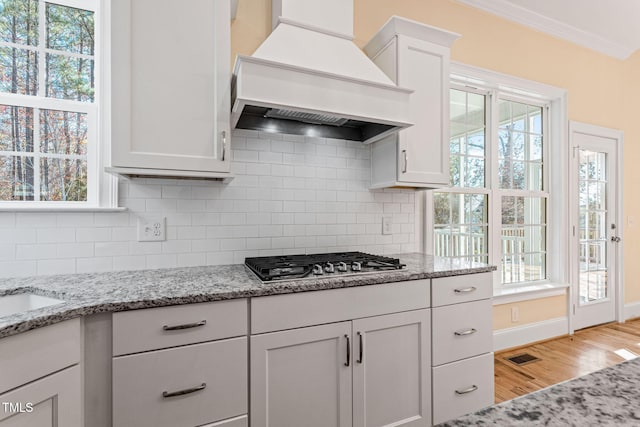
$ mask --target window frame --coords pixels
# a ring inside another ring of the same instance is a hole
[[[16,105],[31,108],[78,112],[87,114],[87,180],[88,184],[86,201],[0,201],[0,211],[119,211],[123,209],[117,207],[117,177],[105,173],[105,166],[110,162],[110,140],[111,136],[110,125],[110,95],[111,91],[110,80],[110,17],[111,9],[109,0],[39,0],[41,7],[39,21],[41,21],[45,2],[94,12],[94,32],[95,90],[93,103],[49,97],[17,94],[0,92],[0,104]],[[32,50],[42,53],[48,49],[39,45]],[[39,158],[38,153],[34,152],[34,157]],[[36,124],[34,132],[38,129]]]
[[[500,269],[494,273],[494,296],[517,294],[521,292],[535,294],[540,292],[555,293],[560,287],[563,294],[568,282],[569,265],[568,250],[569,233],[568,214],[568,150],[567,91],[564,89],[452,61],[450,75],[450,88],[477,93],[482,93],[487,96],[486,103],[493,112],[495,106],[490,104],[497,103],[499,99],[508,99],[513,101],[548,107],[543,109],[543,113],[546,117],[546,125],[543,129],[543,178],[545,185],[542,192],[535,191],[530,193],[534,197],[540,197],[540,193],[546,193],[547,204],[546,215],[546,280],[502,285]],[[485,156],[492,166],[485,169],[485,187],[480,189],[447,187],[433,190],[437,192],[470,193],[488,194],[488,210],[492,210],[489,215],[489,230],[501,229],[501,199],[504,190],[498,188],[498,179],[496,166],[498,160],[497,145],[499,118],[495,114],[488,117],[491,122],[486,124],[486,137]],[[428,253],[433,252],[433,191],[427,191],[425,199],[425,212],[424,247]],[[496,265],[501,262],[500,233],[489,232],[489,264]],[[527,190],[515,190],[525,197]],[[485,188],[490,182],[493,189]]]

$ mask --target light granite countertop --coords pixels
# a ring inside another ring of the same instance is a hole
[[[636,358],[554,386],[538,391],[438,425],[438,427],[487,426],[529,427],[540,426],[566,427],[603,426],[640,426],[640,358]]]
[[[0,338],[77,317],[103,312],[113,312],[136,309],[259,296],[359,286],[487,272],[495,270],[494,266],[459,260],[451,260],[418,253],[393,255],[407,266],[401,270],[349,275],[311,277],[303,279],[263,283],[243,265],[230,265],[114,272],[103,273],[43,276],[0,279],[0,296],[30,292],[63,300],[61,304],[0,317]]]

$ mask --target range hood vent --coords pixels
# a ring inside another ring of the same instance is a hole
[[[370,143],[410,126],[409,99],[412,90],[397,87],[352,41],[353,23],[353,3],[349,0],[273,0],[275,29],[251,57],[237,56],[232,87],[232,124],[234,128],[256,130],[267,132],[344,139]]]

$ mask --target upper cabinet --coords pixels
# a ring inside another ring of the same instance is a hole
[[[126,175],[207,178],[229,178],[230,156],[230,0],[191,0],[187,3],[177,0],[112,0],[111,5],[111,114],[112,130],[111,167],[106,170]]]
[[[382,188],[398,186],[428,188],[439,188],[449,185],[449,78],[450,46],[460,35],[403,18],[393,16],[364,47],[366,54],[399,86],[415,90],[410,101],[412,127],[372,144],[372,157],[371,188]]]

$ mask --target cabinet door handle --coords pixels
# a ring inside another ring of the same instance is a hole
[[[186,389],[172,392],[162,391],[164,392],[162,394],[163,398],[168,398],[172,397],[185,395],[193,393],[198,391],[203,390],[206,388],[206,383],[202,383],[201,385]]]
[[[222,131],[221,136],[222,134],[222,161],[225,161],[226,153],[226,143],[227,145],[226,138],[226,131]]]
[[[402,173],[406,173],[407,172],[408,164],[407,150],[402,150],[404,163]]]
[[[478,388],[476,385],[472,385],[472,386],[466,389],[460,390],[455,390],[455,393],[458,395],[462,395],[470,393],[475,391],[479,389]]]
[[[169,331],[187,329],[199,327],[204,326],[207,324],[206,320],[201,320],[203,321],[191,323],[171,326],[165,325],[164,324],[163,329],[165,331]]]
[[[474,328],[472,328],[462,331],[457,331],[453,333],[457,336],[466,336],[471,335],[477,332],[478,331]]]
[[[349,335],[345,334],[344,336],[346,339],[346,343],[347,347],[346,352],[346,361],[344,364],[346,367],[350,366],[351,353],[350,346],[350,339]]]
[[[359,332],[357,332],[357,334],[359,338],[359,356],[357,360],[357,363],[362,364],[363,362],[363,354],[364,350],[363,345],[363,334]]]
[[[476,287],[472,287],[474,286],[471,287],[454,289],[454,292],[458,294],[474,292],[476,289]]]

